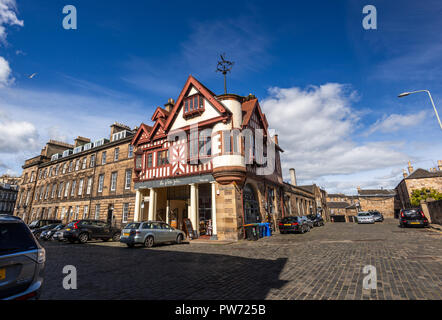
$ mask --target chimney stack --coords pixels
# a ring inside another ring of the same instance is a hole
[[[438,167],[439,171],[442,171],[442,160],[438,160]]]
[[[290,172],[291,184],[295,186],[297,185],[296,179],[296,175],[295,170],[294,168],[290,168],[289,170]]]
[[[411,164],[411,161],[408,161],[408,171],[410,175],[413,171],[413,168]]]
[[[407,178],[408,175],[405,169],[403,169],[403,177],[406,178]]]
[[[163,106],[165,106],[165,110],[168,112],[172,112],[171,111],[175,103],[174,100],[175,99],[169,98],[167,103]]]
[[[275,134],[274,137],[274,141],[276,145],[279,145],[278,134]]]

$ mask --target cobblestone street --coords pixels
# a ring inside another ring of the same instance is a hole
[[[85,245],[52,242],[43,244],[47,251],[46,275],[41,298],[46,299],[442,299],[442,233],[429,229],[400,229],[395,220],[373,225],[360,225],[352,223],[329,223],[306,234],[275,235],[256,241],[242,241],[235,243],[210,244],[196,242],[178,245],[161,245],[152,249],[136,248],[130,249],[118,243],[91,242]],[[64,290],[62,284],[64,265],[74,265],[78,270],[78,290]],[[377,270],[377,290],[363,290],[363,279],[366,275],[361,271],[365,265],[374,265]]]

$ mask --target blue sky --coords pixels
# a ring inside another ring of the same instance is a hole
[[[398,100],[397,93],[410,90],[429,89],[442,114],[442,35],[436,30],[442,30],[442,2],[429,0],[424,4],[412,1],[224,1],[218,5],[207,1],[182,2],[116,1],[0,0],[0,173],[20,173],[20,166],[25,159],[38,153],[49,138],[71,142],[78,134],[95,139],[109,134],[109,125],[115,121],[134,126],[149,121],[155,107],[163,104],[171,97],[176,99],[188,75],[192,74],[216,93],[223,93],[223,81],[221,75],[214,72],[219,53],[225,52],[235,63],[228,80],[228,91],[243,95],[252,93],[259,97],[271,127],[278,133],[283,150],[283,168],[287,178],[288,168],[295,167],[301,183],[315,182],[333,192],[340,191],[354,193],[356,188],[393,187],[399,182],[408,160],[416,167],[430,168],[442,157],[442,136],[427,95],[418,93]],[[362,26],[362,9],[367,3],[377,7],[377,30],[365,30]],[[64,30],[62,8],[68,4],[76,5],[78,30]],[[38,74],[32,79],[26,77],[34,72]]]

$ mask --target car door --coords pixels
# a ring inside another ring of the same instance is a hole
[[[155,242],[164,242],[164,231],[165,231],[162,227],[160,223],[154,222],[152,224],[152,228],[151,230],[154,236]]]
[[[177,232],[169,225],[163,222],[162,227],[164,237],[164,241],[175,241],[177,236]]]

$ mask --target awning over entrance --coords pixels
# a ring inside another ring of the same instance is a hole
[[[184,177],[167,179],[161,179],[148,181],[140,182],[135,183],[134,187],[135,189],[158,188],[173,186],[187,185],[192,184],[198,184],[207,183],[215,181],[215,180],[211,174],[207,174],[205,175],[200,175]]]

